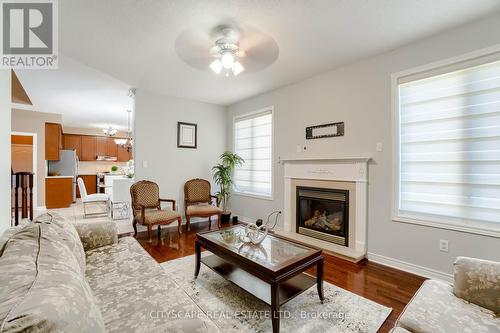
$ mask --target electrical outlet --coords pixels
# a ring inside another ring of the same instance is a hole
[[[296,147],[296,151],[300,153],[301,151],[302,153],[302,146],[301,145],[297,145]]]
[[[382,152],[383,150],[383,144],[381,142],[377,142],[379,143],[376,143],[376,151],[378,152]]]
[[[148,168],[148,162],[145,160],[143,160],[142,163],[142,167],[144,168]]]
[[[439,250],[442,252],[449,252],[449,244],[448,240],[440,240],[439,243]]]

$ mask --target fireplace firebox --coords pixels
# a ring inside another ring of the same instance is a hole
[[[348,247],[348,231],[349,191],[347,190],[307,187],[296,186],[296,232],[303,235],[344,246]]]

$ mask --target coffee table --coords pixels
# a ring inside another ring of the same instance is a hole
[[[323,303],[323,258],[321,250],[305,246],[274,234],[269,234],[260,245],[250,245],[239,241],[239,234],[244,234],[244,226],[238,225],[221,230],[198,233],[195,243],[196,260],[195,277],[198,277],[201,262],[222,276],[271,306],[271,316],[273,331],[275,333],[279,332],[280,306],[316,284],[321,303]],[[313,266],[317,266],[317,275],[315,278],[303,272]],[[213,253],[212,255],[201,257],[201,247]]]

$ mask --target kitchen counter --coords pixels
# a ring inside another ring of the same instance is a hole
[[[72,178],[75,176],[47,176],[44,178],[49,179],[65,178]]]

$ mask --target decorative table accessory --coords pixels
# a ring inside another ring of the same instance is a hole
[[[240,241],[244,243],[251,243],[255,245],[260,244],[266,237],[269,231],[273,229],[276,225],[279,217],[282,211],[275,211],[268,215],[265,225],[263,224],[261,218],[254,223],[250,223],[246,226],[244,235],[240,235]],[[274,223],[271,225],[270,223],[271,217],[275,214]]]

